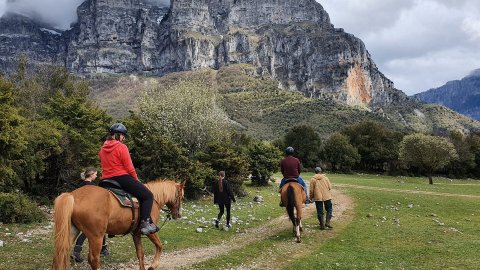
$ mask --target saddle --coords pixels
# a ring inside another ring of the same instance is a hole
[[[287,179],[286,179],[284,184],[291,183],[289,182],[294,182],[298,184],[301,184],[299,183],[297,178],[289,178]]]
[[[139,208],[139,203],[138,199],[122,189],[122,188],[117,181],[109,179],[105,179],[100,182],[99,186],[100,186],[110,191],[117,199],[121,205],[121,206],[131,208],[132,206],[136,209]]]
[[[129,193],[123,190],[121,186],[117,181],[110,179],[103,179],[99,184],[99,186],[108,190],[119,202],[122,207],[131,208],[132,212],[132,216],[131,225],[128,231],[123,235],[125,235],[131,232],[135,229],[135,223],[136,219],[135,214],[135,209],[139,209],[139,203],[138,199],[133,196]],[[110,235],[109,235],[109,237],[115,237]]]

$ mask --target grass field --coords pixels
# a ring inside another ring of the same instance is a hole
[[[278,206],[278,196],[276,185],[260,188],[245,186],[250,195],[238,200],[232,211],[235,222],[233,229],[227,231],[215,229],[212,224],[217,211],[210,198],[184,203],[184,218],[178,221],[167,222],[160,232],[165,254],[190,249],[200,251],[223,245],[232,249],[226,252],[187,264],[187,269],[422,269],[477,269],[480,262],[477,252],[480,245],[480,210],[480,181],[434,179],[434,185],[429,185],[426,178],[402,178],[371,175],[352,175],[328,174],[336,191],[350,198],[353,203],[341,218],[333,217],[334,230],[319,231],[314,214],[303,221],[305,228],[301,244],[294,243],[291,228],[287,226],[283,229],[271,227],[273,234],[268,232],[254,241],[242,241],[242,236],[260,227],[270,226],[269,222],[284,214],[284,209]],[[0,269],[49,269],[52,256],[52,243],[48,224],[24,225],[4,225],[0,226],[0,240],[4,241],[4,246],[0,248]],[[134,248],[130,236],[108,239],[111,255],[102,260],[105,269],[129,269],[125,264],[135,266]],[[264,203],[253,203],[254,195],[263,195]],[[144,240],[147,255],[151,255],[153,251],[151,244]],[[90,269],[84,264],[79,264],[75,269]],[[336,204],[334,199],[334,213],[341,205]],[[312,174],[305,174],[304,179],[308,180]],[[203,232],[197,233],[196,228],[202,228]],[[85,244],[84,255],[88,248]]]

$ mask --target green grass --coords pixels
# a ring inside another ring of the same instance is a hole
[[[315,254],[295,261],[286,269],[305,269],[315,267],[319,269],[441,269],[445,268],[456,269],[478,269],[477,251],[480,240],[479,230],[477,225],[480,220],[478,209],[478,198],[446,198],[439,196],[358,190],[347,190],[358,204],[353,222],[337,237],[316,248]],[[398,225],[395,220],[400,220]],[[413,207],[409,208],[410,203]]]
[[[315,216],[304,220],[305,231],[302,244],[294,244],[291,229],[284,230],[263,240],[236,247],[234,237],[248,229],[262,225],[272,219],[284,214],[284,209],[278,206],[277,184],[261,188],[246,186],[249,196],[239,199],[232,209],[232,216],[239,220],[232,230],[226,231],[214,229],[212,222],[217,213],[217,208],[208,197],[198,201],[185,202],[183,219],[166,223],[159,234],[164,244],[164,250],[168,252],[194,247],[199,248],[231,241],[234,248],[231,252],[194,265],[190,269],[218,269],[233,268],[269,257],[275,258],[277,262],[270,269],[477,269],[480,262],[477,255],[480,242],[480,213],[478,209],[479,197],[448,196],[428,194],[412,194],[401,191],[435,192],[478,196],[480,192],[480,181],[434,179],[434,185],[428,185],[427,178],[405,178],[370,175],[357,175],[327,174],[335,188],[353,199],[355,208],[349,211],[352,222],[332,220],[335,227],[333,231],[317,230]],[[4,241],[4,246],[0,248],[0,269],[50,269],[53,249],[51,235],[43,232],[49,223],[29,225],[0,224],[0,240]],[[101,260],[106,269],[117,264],[135,261],[135,252],[131,236],[108,239],[111,255]],[[145,238],[143,242],[148,255],[153,254],[153,247]],[[259,193],[266,201],[261,204],[253,203],[253,197]],[[375,190],[375,188],[390,188],[394,191]],[[312,174],[304,173],[304,179],[309,180]],[[298,255],[294,251],[299,247],[304,251]],[[203,228],[203,233],[197,233],[195,228]],[[365,186],[370,189],[359,189],[354,186]],[[84,255],[88,249],[85,242]],[[286,246],[287,250],[279,247]]]

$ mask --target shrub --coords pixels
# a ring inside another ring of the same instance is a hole
[[[0,221],[4,223],[25,223],[40,222],[46,220],[46,218],[42,211],[38,208],[36,204],[23,194],[19,193],[0,193]]]

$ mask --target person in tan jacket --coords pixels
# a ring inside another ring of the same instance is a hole
[[[332,216],[333,209],[332,200],[331,188],[332,188],[330,181],[326,176],[326,175],[321,173],[322,169],[319,167],[315,167],[315,175],[311,178],[310,183],[309,192],[310,190],[310,197],[315,203],[317,212],[317,216],[320,224],[320,229],[324,231],[325,227],[332,229],[331,223],[330,223]],[[324,216],[323,211],[324,205],[327,213],[326,216],[326,222],[324,222]]]

